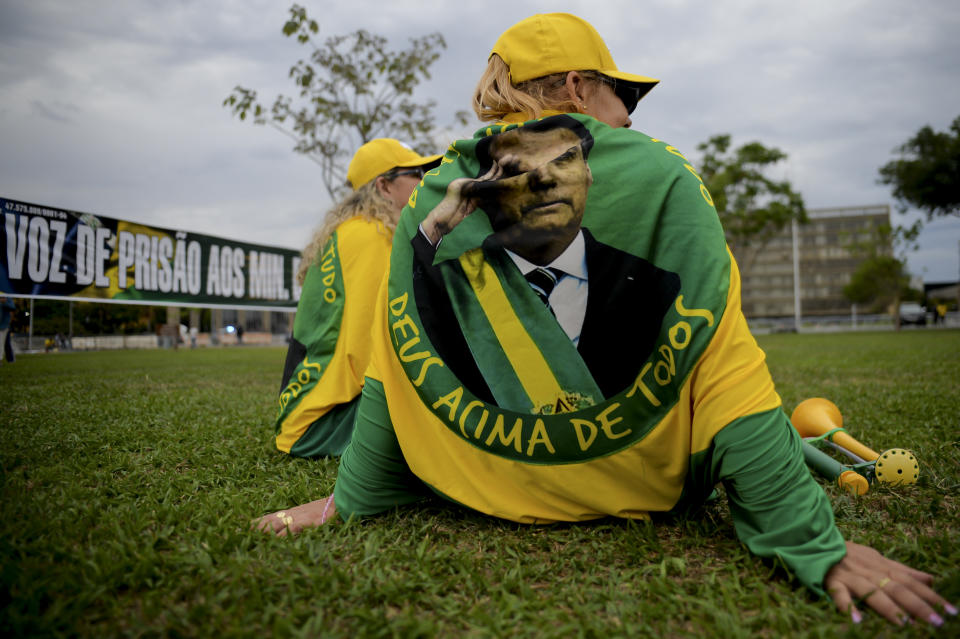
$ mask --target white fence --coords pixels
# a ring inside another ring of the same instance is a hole
[[[12,345],[16,353],[62,351],[82,351],[171,348],[173,344],[171,336],[138,335],[75,336],[58,344],[53,336],[35,335],[30,339],[25,335],[12,335]],[[244,332],[242,345],[265,346],[286,346],[288,336],[281,334],[274,334],[263,332]],[[235,334],[230,334],[222,331],[216,340],[212,340],[209,333],[198,333],[196,347],[221,347],[239,345]],[[178,348],[191,348],[190,338],[177,343]]]
[[[34,335],[29,341],[26,335],[19,334],[11,336],[15,352],[74,351],[173,348],[172,337],[149,334],[145,335],[115,335],[76,337],[62,345],[57,345],[53,336]],[[880,315],[808,317],[802,319],[800,333],[863,331],[883,331],[894,330],[893,322],[889,315]],[[756,318],[747,320],[752,334],[765,334],[796,331],[793,318]],[[265,332],[244,332],[242,346],[286,346],[288,337],[284,334],[273,334]],[[239,345],[235,333],[220,331],[214,340],[209,333],[200,333],[197,337],[196,347],[227,347]],[[944,323],[934,324],[930,318],[925,326],[903,325],[901,330],[933,330],[943,328],[960,328],[960,312],[947,313]],[[178,348],[191,348],[190,339],[178,343]]]
[[[805,333],[860,331],[875,331],[894,330],[894,320],[887,314],[853,315],[814,317],[802,317],[798,332]],[[786,318],[752,318],[747,320],[750,330],[754,334],[765,334],[783,332],[797,332],[793,317]],[[932,313],[928,313],[926,325],[901,324],[901,330],[918,330],[960,327],[960,313],[952,312],[947,314],[942,323],[934,323]]]

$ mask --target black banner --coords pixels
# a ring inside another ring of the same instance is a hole
[[[71,299],[90,301],[211,307],[244,307],[294,310],[301,293],[295,279],[301,255],[295,250],[251,244],[179,230],[160,228],[107,217],[0,198],[0,292],[23,297]]]

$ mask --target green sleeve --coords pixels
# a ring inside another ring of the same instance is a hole
[[[342,456],[334,492],[337,510],[345,519],[351,516],[371,515],[399,506],[417,501],[432,493],[408,468],[393,429],[382,383],[378,380],[367,377],[359,400],[353,436]]]
[[[296,457],[311,458],[341,455],[352,437],[357,407],[359,400],[359,396],[348,402],[332,406],[329,411],[314,420],[290,448],[289,454]]]
[[[823,596],[823,580],[827,571],[846,554],[845,542],[835,525],[830,502],[805,465],[799,436],[782,410],[778,409],[738,419],[720,431],[715,438],[712,464],[713,476],[724,483],[738,536],[754,554],[763,557],[779,557],[794,573],[799,580],[819,595]]]

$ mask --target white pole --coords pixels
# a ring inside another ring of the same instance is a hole
[[[795,331],[799,333],[801,326],[801,310],[800,287],[798,225],[796,219],[791,220],[792,241],[793,273]]]

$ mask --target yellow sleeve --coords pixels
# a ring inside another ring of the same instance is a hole
[[[393,233],[380,224],[354,217],[338,227],[338,237],[345,290],[345,305],[340,335],[334,357],[328,370],[335,369],[349,379],[349,400],[357,396],[362,388],[365,371],[370,361],[371,347],[370,331],[372,326],[377,296],[381,281],[389,266]]]

